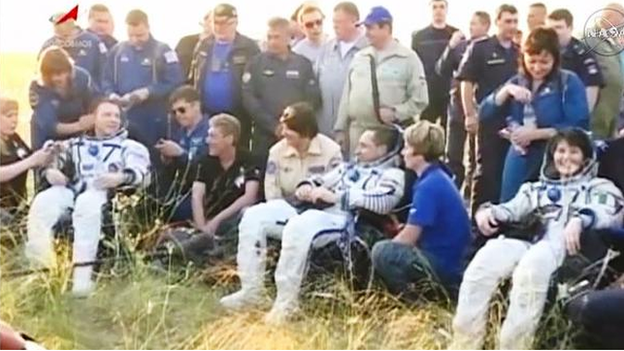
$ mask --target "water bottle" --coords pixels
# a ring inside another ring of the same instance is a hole
[[[522,126],[519,122],[515,121],[511,116],[507,118],[507,129],[509,130],[510,134],[512,133],[518,128]],[[512,142],[512,145],[517,152],[521,155],[526,155],[527,151],[526,148],[523,147],[517,144]]]
[[[529,128],[537,128],[537,119],[534,108],[533,107],[530,101],[524,105],[523,118],[523,125]]]

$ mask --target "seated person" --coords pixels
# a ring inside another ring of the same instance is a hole
[[[229,228],[237,222],[243,209],[256,203],[259,199],[260,177],[260,169],[248,151],[237,147],[241,133],[241,126],[237,118],[226,114],[219,114],[211,118],[207,141],[208,145],[208,155],[201,156],[198,174],[198,178],[194,181],[192,189],[192,210],[193,224],[202,234],[194,236],[183,244],[185,253],[191,258],[199,258],[211,246],[214,236],[220,236],[226,233]]]
[[[525,182],[537,179],[547,141],[560,130],[576,127],[588,130],[590,113],[587,101],[586,89],[582,80],[573,72],[562,69],[559,64],[561,56],[557,34],[554,29],[541,27],[531,31],[524,44],[521,65],[521,73],[511,78],[501,87],[484,99],[479,110],[479,118],[483,120],[507,120],[507,128],[501,132],[501,137],[508,139],[512,145],[507,151],[502,176],[500,201],[505,202],[511,199],[517,192],[520,186]]]
[[[366,210],[378,215],[387,215],[398,205],[403,195],[405,174],[399,167],[399,156],[391,154],[397,140],[397,131],[386,126],[375,129],[369,129],[361,136],[355,151],[356,163],[346,163],[323,175],[317,175],[300,184],[295,195],[302,202],[319,206],[325,209],[309,209],[304,212],[286,219],[287,223],[283,230],[281,251],[275,275],[277,290],[277,297],[266,319],[269,323],[282,323],[298,309],[298,298],[308,262],[309,253],[312,246],[320,248],[339,239],[346,228],[350,212],[360,210]]]
[[[162,161],[162,167],[158,170],[156,176],[160,179],[156,183],[160,187],[157,191],[160,198],[173,203],[174,210],[170,221],[184,221],[192,219],[190,192],[193,182],[197,177],[197,165],[200,159],[206,155],[207,145],[206,141],[209,127],[208,116],[202,116],[199,95],[196,90],[190,86],[186,85],[178,88],[170,95],[171,114],[175,117],[176,128],[170,128],[168,139],[161,139],[154,148],[159,151]]]
[[[0,224],[7,225],[14,220],[22,204],[26,202],[27,194],[26,182],[28,173],[28,170],[44,166],[52,161],[52,155],[51,148],[45,148],[32,152],[16,132],[18,121],[18,104],[16,100],[11,99],[0,96],[0,214]]]
[[[111,100],[102,100],[96,103],[93,111],[94,119],[94,130],[92,134],[87,134],[57,144],[58,159],[56,164],[47,169],[44,176],[51,187],[35,196],[28,215],[28,240],[26,244],[26,255],[34,264],[52,268],[55,263],[53,244],[53,228],[64,213],[73,207],[72,221],[74,230],[73,259],[74,264],[93,262],[96,257],[101,231],[103,206],[108,203],[115,189],[123,186],[140,187],[146,185],[149,179],[148,174],[150,164],[148,151],[143,145],[127,138],[126,133],[122,128],[121,107]],[[87,296],[95,287],[91,277],[93,268],[91,264],[73,268],[73,293],[77,296]]]
[[[310,209],[298,214],[296,207],[283,208],[281,222],[287,222],[283,228],[281,252],[275,275],[278,293],[272,309],[266,317],[267,322],[281,323],[298,309],[299,293],[308,261],[309,251],[316,238],[315,246],[320,247],[339,239],[347,224],[349,212],[358,209],[364,209],[377,214],[388,214],[399,202],[403,194],[404,173],[396,167],[399,158],[388,155],[396,139],[395,131],[385,128],[367,131],[361,136],[356,152],[357,164],[345,163],[325,174],[314,176],[298,185],[295,195],[300,202],[326,207],[324,210]],[[259,225],[256,230],[263,230],[272,224]],[[265,272],[254,271],[261,278]]]
[[[40,149],[47,140],[60,140],[79,135],[93,128],[93,117],[89,113],[89,108],[98,94],[91,77],[87,71],[75,65],[65,50],[55,46],[51,46],[43,51],[40,56],[39,69],[39,78],[31,82],[29,96],[33,114],[31,120],[31,141],[33,149]]]
[[[420,289],[409,289],[415,284],[430,282],[440,283],[451,296],[456,296],[463,271],[462,263],[470,241],[470,221],[461,196],[451,178],[450,173],[439,160],[444,154],[444,131],[438,126],[427,121],[420,121],[407,129],[404,134],[405,146],[402,152],[406,167],[412,170],[418,175],[418,180],[413,184],[412,203],[407,223],[397,236],[392,239],[376,243],[372,251],[374,270],[393,294],[400,295],[411,301],[426,292]]]
[[[475,220],[483,234],[490,236],[496,233],[501,225],[525,221],[536,215],[543,229],[536,232],[515,234],[502,232],[499,238],[490,240],[478,252],[467,268],[460,288],[458,307],[453,321],[454,339],[450,348],[476,349],[481,348],[486,331],[487,312],[490,301],[500,281],[512,276],[512,283],[508,313],[500,333],[500,347],[507,349],[521,349],[530,348],[545,304],[552,274],[562,265],[567,253],[575,256],[580,250],[580,235],[587,230],[604,229],[618,227],[622,223],[624,201],[620,190],[610,181],[597,177],[597,165],[591,140],[585,132],[579,129],[571,129],[558,132],[548,144],[539,181],[524,184],[513,199],[500,205],[485,205],[476,213]]]
[[[236,309],[259,302],[263,289],[266,260],[266,245],[267,237],[280,239],[286,221],[297,214],[295,192],[298,184],[313,175],[321,175],[338,166],[342,161],[341,147],[330,138],[318,133],[318,127],[313,107],[307,103],[296,103],[286,108],[280,120],[282,139],[270,149],[264,182],[265,197],[267,201],[249,208],[244,214],[239,226],[239,238],[237,258],[238,274],[241,281],[241,290],[220,300],[225,308]]]

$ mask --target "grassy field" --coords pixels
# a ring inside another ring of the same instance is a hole
[[[3,228],[18,238],[15,243],[3,245],[0,254],[0,268],[3,275],[0,286],[0,318],[34,337],[47,348],[60,349],[445,349],[450,341],[452,309],[444,305],[429,303],[407,306],[377,290],[357,296],[341,282],[334,283],[328,295],[305,297],[303,313],[292,323],[279,328],[264,324],[263,316],[270,306],[268,302],[262,309],[243,313],[229,314],[218,306],[218,297],[237,288],[232,264],[202,272],[191,271],[182,278],[153,273],[143,262],[139,253],[133,253],[134,260],[119,264],[99,278],[96,293],[88,299],[73,299],[69,293],[70,286],[67,249],[61,246],[61,267],[55,271],[11,277],[6,272],[27,268],[21,244],[25,226],[21,225],[13,228]],[[27,139],[30,114],[28,103],[28,84],[35,69],[35,55],[0,55],[0,88],[3,94],[12,95],[20,101],[20,133]],[[117,223],[122,237],[153,236],[159,224],[150,224],[136,228],[132,214],[124,212]],[[552,334],[565,331],[565,323],[559,321],[555,328],[539,330],[542,338],[557,338],[551,348],[567,348],[570,343],[565,334]],[[492,314],[492,326],[499,325],[503,313],[498,303]],[[497,328],[493,327],[487,344],[493,348]],[[134,250],[139,246],[138,241],[127,240],[126,245]]]
[[[32,111],[29,104],[28,91],[31,80],[35,77],[36,67],[37,69],[36,55],[27,53],[17,53],[13,54],[0,54],[0,94],[8,96],[18,100],[20,109],[18,131],[27,143],[30,139],[29,126]]]

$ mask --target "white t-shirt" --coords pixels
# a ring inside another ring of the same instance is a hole
[[[345,58],[349,51],[355,46],[356,42],[357,41],[348,42],[340,41],[339,44],[341,56],[343,58]]]

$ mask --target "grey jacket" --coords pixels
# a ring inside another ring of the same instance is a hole
[[[315,70],[321,92],[322,100],[322,107],[318,112],[318,123],[320,132],[330,136],[337,118],[346,78],[352,61],[357,52],[369,45],[365,36],[361,36],[355,43],[355,44],[344,57],[342,57],[339,42],[336,38],[327,42],[323,47],[316,61]]]
[[[370,55],[376,59],[376,69],[381,107],[394,108],[397,120],[403,122],[416,118],[428,104],[428,96],[427,85],[423,65],[417,54],[393,40],[388,48],[382,51],[378,51],[371,46],[361,50],[356,54],[351,63],[343,91],[337,120],[333,130],[340,131],[346,131],[351,123],[363,128],[373,127],[380,124],[376,116],[373,105],[370,60]]]

